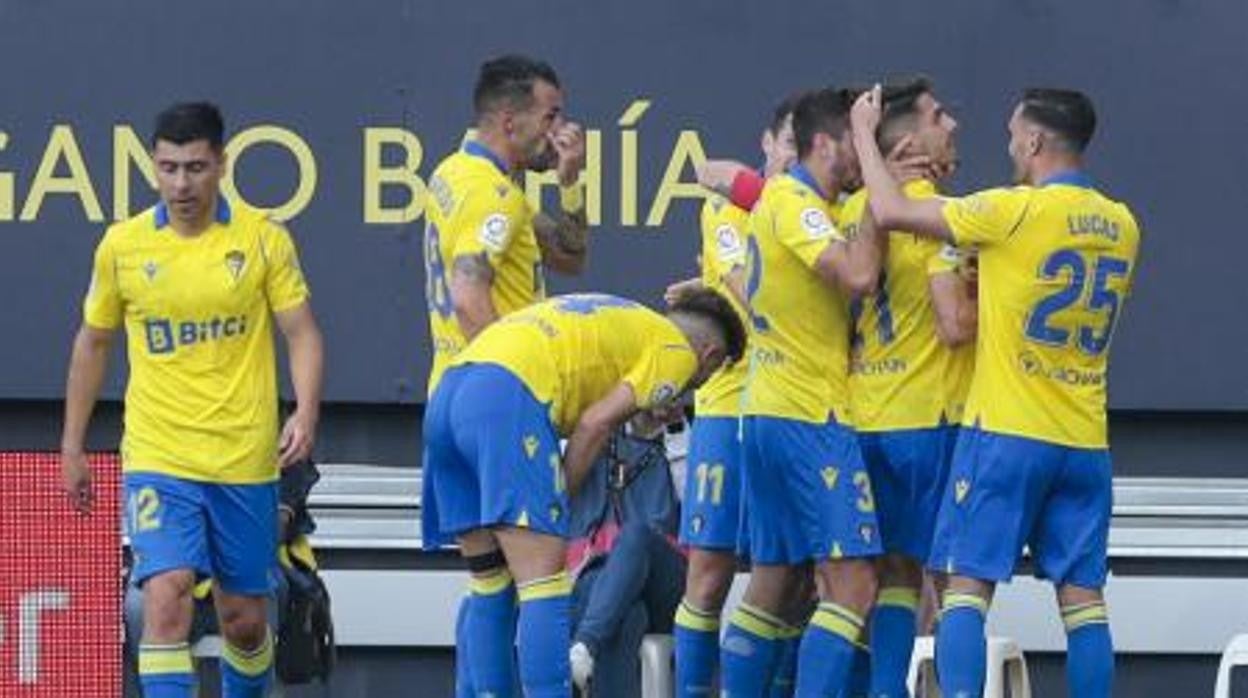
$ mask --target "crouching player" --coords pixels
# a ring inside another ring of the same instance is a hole
[[[513,657],[506,627],[514,621],[509,589],[515,580],[520,601],[517,641],[521,682],[527,696],[570,696],[570,581],[565,570],[565,544],[568,533],[568,502],[611,433],[639,410],[660,406],[702,383],[726,361],[735,362],[744,353],[745,329],[727,299],[705,289],[688,294],[663,316],[627,299],[595,294],[558,297],[510,315],[488,328],[455,359],[430,400],[425,421],[424,540],[431,548],[455,538],[470,569],[473,599],[466,622],[467,651],[477,695],[511,696],[510,667]],[[558,441],[566,436],[568,442],[561,458]]]

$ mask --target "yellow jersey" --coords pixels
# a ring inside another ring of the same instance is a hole
[[[739,300],[729,287],[725,279],[735,270],[744,268],[746,260],[746,240],[749,212],[734,205],[723,197],[711,196],[703,205],[700,218],[701,238],[701,280],[704,287],[718,292],[728,299],[748,328],[748,317]],[[696,393],[695,412],[701,416],[737,416],[740,411],[740,401],[748,368],[747,361],[738,361],[715,373]]]
[[[220,198],[213,225],[195,237],[182,237],[171,228],[164,203],[110,227],[96,248],[91,285],[84,302],[84,323],[103,330],[125,326],[130,374],[126,391],[122,459],[126,472],[155,472],[198,481],[232,484],[263,483],[277,479],[278,414],[275,358],[271,314],[294,308],[310,296],[288,231],[261,212]]]
[[[455,366],[482,362],[501,366],[517,376],[540,402],[548,404],[552,422],[563,437],[572,434],[583,411],[623,382],[632,387],[638,409],[647,409],[670,401],[684,392],[699,367],[696,355],[682,331],[669,319],[633,301],[603,294],[576,294],[555,297],[505,317],[488,327],[451,362]]]
[[[976,246],[979,250],[979,324],[976,365],[963,422],[989,431],[1016,435],[1074,447],[1106,448],[1106,379],[1108,352],[1114,327],[1130,288],[1141,234],[1129,208],[1095,191],[1086,175],[1074,171],[1051,179],[1043,184],[990,190],[945,202],[943,215],[958,247]]]
[[[747,289],[750,335],[750,369],[741,413],[823,423],[832,415],[845,422],[848,408],[848,354],[850,327],[847,298],[826,285],[815,270],[818,258],[829,245],[846,240],[833,224],[831,203],[808,172],[798,164],[787,173],[769,179],[751,215],[748,241]]]
[[[876,293],[853,301],[850,309],[856,325],[851,343],[850,388],[854,426],[861,431],[885,431],[928,428],[960,422],[974,364],[974,347],[970,344],[951,349],[939,340],[936,315],[930,292],[930,278],[937,274],[957,272],[958,251],[944,243],[901,231],[891,231]],[[853,240],[865,212],[868,195],[863,187],[845,203],[842,231]],[[903,186],[905,194],[911,199],[925,199],[938,195],[934,182],[914,179]]]
[[[455,259],[462,256],[482,255],[494,272],[491,295],[494,307],[500,317],[545,298],[540,252],[533,226],[533,213],[522,190],[510,177],[504,162],[478,142],[473,141],[441,162],[430,178],[424,245],[427,307],[434,350],[427,390],[430,395],[450,361],[467,343],[455,315],[448,282]]]

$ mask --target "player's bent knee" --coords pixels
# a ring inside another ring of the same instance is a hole
[[[267,624],[266,597],[234,597],[227,603],[219,605],[219,617],[222,633],[231,644],[242,649],[252,649],[260,646],[265,638]]]
[[[532,580],[552,576],[564,570],[566,566],[566,542],[558,537],[516,528],[501,528],[493,531],[508,561],[508,566],[518,585]]]
[[[460,547],[461,555],[466,558],[473,557],[499,551],[499,545],[494,536],[488,529],[476,529],[457,536],[457,542]]]
[[[893,554],[888,554],[877,559],[876,564],[879,583],[881,587],[890,587],[901,586],[911,588],[919,588],[922,582],[922,569],[919,562],[905,555]]]
[[[852,559],[823,562],[819,566],[819,574],[823,582],[823,587],[831,600],[839,604],[863,613],[870,609],[874,603],[878,589],[877,579],[873,562],[868,559]]]
[[[728,553],[699,550],[695,549],[691,552],[689,562],[689,571],[686,583],[685,598],[697,608],[707,611],[713,611],[722,609],[736,569],[736,561],[734,556]]]
[[[1104,598],[1102,589],[1082,587],[1070,584],[1065,584],[1057,587],[1057,593],[1059,605],[1064,607],[1097,602],[1102,602]]]
[[[191,595],[195,577],[191,570],[174,570],[156,575],[143,582],[143,602],[144,636],[150,641],[167,641],[171,642],[184,640],[189,632],[193,607]]]

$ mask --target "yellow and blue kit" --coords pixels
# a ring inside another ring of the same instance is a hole
[[[125,397],[125,430],[122,447],[129,532],[137,560],[134,578],[139,581],[166,570],[188,568],[215,579],[233,593],[265,593],[269,587],[268,571],[275,554],[278,411],[272,314],[292,309],[305,302],[309,294],[289,232],[259,211],[221,198],[217,203],[213,225],[198,235],[184,238],[172,229],[164,203],[109,228],[96,249],[92,281],[84,303],[84,323],[103,330],[125,326],[130,374]]]
[[[511,178],[506,165],[497,155],[478,142],[470,140],[462,149],[443,160],[430,177],[424,246],[427,306],[434,352],[427,392],[431,395],[449,364],[467,343],[455,315],[449,287],[450,274],[456,257],[483,256],[494,272],[490,298],[499,317],[543,299],[545,294],[540,252],[533,226],[533,213],[522,190]]]
[[[631,387],[639,410],[666,403],[683,393],[698,368],[698,360],[683,333],[672,321],[632,301],[602,294],[579,294],[556,297],[505,317],[484,330],[454,361],[431,399],[425,416],[426,461],[424,465],[423,534],[426,547],[435,547],[470,529],[506,524],[566,538],[568,531],[568,504],[558,440],[572,434],[582,413],[622,383]]]
[[[879,554],[880,548],[871,483],[854,436],[844,423],[848,412],[848,357],[851,329],[847,298],[826,286],[816,270],[818,259],[829,245],[845,241],[832,222],[831,202],[808,171],[800,165],[768,181],[750,219],[747,289],[751,348],[750,372],[743,401],[745,518],[751,559],[761,564],[786,564]]]
[[[935,569],[990,580],[1008,580],[1024,544],[1030,547],[1039,577],[1096,589],[1104,584],[1112,489],[1105,414],[1108,352],[1113,330],[1130,288],[1141,234],[1130,209],[1096,191],[1088,175],[1075,171],[1056,176],[1038,185],[991,190],[946,202],[942,212],[957,244],[979,248],[979,330],[975,369],[944,503],[929,564]]]
[[[930,286],[932,276],[957,272],[959,251],[935,240],[900,231],[891,231],[877,291],[850,304],[855,327],[851,344],[850,389],[854,425],[873,486],[884,550],[927,561],[935,521],[944,493],[956,434],[974,364],[974,348],[970,345],[951,349],[940,340]],[[846,202],[842,221],[847,237],[854,237],[865,212],[867,193],[863,188]],[[931,180],[908,181],[903,188],[908,198],[923,199],[938,195]]]
[[[739,544],[741,520],[741,448],[739,419],[741,399],[749,362],[739,361],[716,372],[696,393],[695,416],[691,431],[688,458],[689,465],[682,505],[680,542],[698,548],[732,550]],[[701,280],[704,287],[715,290],[728,299],[745,324],[749,321],[746,312],[727,282],[728,275],[745,269],[749,212],[718,196],[706,200],[701,212]]]

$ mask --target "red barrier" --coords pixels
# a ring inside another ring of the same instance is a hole
[[[116,456],[94,456],[91,460],[95,474],[95,510],[86,516],[75,513],[62,489],[58,457],[48,454],[0,452],[0,696],[25,698],[39,696],[104,698],[122,695],[122,669],[120,465]]]

